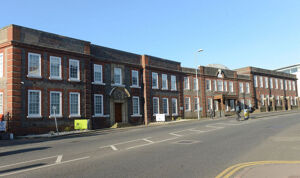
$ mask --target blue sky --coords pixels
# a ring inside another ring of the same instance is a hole
[[[293,64],[300,63],[300,0],[197,0],[193,1],[185,0],[112,0],[103,1],[79,0],[54,0],[48,1],[28,0],[2,1],[0,26],[5,26],[9,24],[15,24],[89,41],[95,44],[140,54],[147,54],[181,62],[182,66],[193,67],[197,64],[204,65],[215,63],[223,64],[232,69],[248,66],[254,66],[269,69],[273,69]],[[204,51],[196,55],[196,51],[201,47]]]

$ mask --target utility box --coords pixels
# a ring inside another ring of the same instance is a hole
[[[77,119],[79,120],[74,120],[74,129],[77,130],[84,130],[89,129],[89,119]]]
[[[156,114],[156,121],[159,122],[165,122],[165,114]]]

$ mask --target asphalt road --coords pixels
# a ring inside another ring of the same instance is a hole
[[[210,178],[215,177],[224,170],[232,165],[245,162],[254,161],[277,160],[300,160],[300,113],[290,113],[290,114],[267,117],[238,122],[232,119],[222,120],[192,121],[153,127],[131,129],[114,132],[97,132],[74,137],[68,137],[31,143],[4,147],[0,148],[0,177],[34,177],[38,178],[45,177],[156,177],[197,177]]]

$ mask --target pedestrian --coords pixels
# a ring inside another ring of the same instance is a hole
[[[213,116],[214,118],[213,114],[213,110],[211,108],[209,111],[210,117],[212,119],[214,119]]]
[[[241,116],[240,115],[241,110],[240,112],[240,106],[238,104],[236,107],[236,116],[237,116],[236,120],[239,121],[240,121]]]

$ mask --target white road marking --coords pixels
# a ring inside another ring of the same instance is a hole
[[[61,163],[63,155],[59,155],[58,154],[57,159],[55,163],[58,163],[56,164]]]
[[[110,145],[111,148],[115,151],[119,150],[113,145]]]
[[[59,156],[50,156],[52,157],[47,157],[33,160],[21,162],[16,163],[2,166],[0,166],[0,168],[8,167],[17,165],[22,164],[33,162],[43,160],[54,158]]]
[[[232,123],[225,123],[221,122],[223,123],[217,123],[215,124],[227,125],[231,126],[236,125],[240,125],[242,124]]]
[[[151,137],[145,137],[147,138],[142,138],[128,141],[117,143],[112,145],[108,145],[100,147],[99,146],[100,149],[109,147],[113,146],[118,145],[129,143],[137,141],[140,141],[146,139],[153,138]]]
[[[3,174],[0,174],[0,177],[3,177],[15,174],[17,174],[21,173],[35,170],[44,168],[54,166],[59,164],[56,164],[58,163],[50,164],[42,166],[32,168],[16,171]],[[63,164],[76,161],[86,159],[91,157],[89,156],[84,157],[75,159],[62,162],[60,164]]]
[[[150,143],[154,143],[154,142],[148,139],[142,139],[145,141]]]
[[[190,131],[199,132],[207,132],[205,131],[195,129],[189,129]]]
[[[215,126],[214,125],[216,124],[209,124],[211,125],[206,125],[206,127],[214,128],[217,129],[221,129],[225,127]]]
[[[172,140],[176,139],[179,137],[174,137],[172,138],[166,139],[154,142],[150,143],[148,143],[140,145],[134,146],[127,148],[125,149],[128,150],[141,147],[153,144],[158,143],[160,143]]]
[[[176,136],[180,137],[183,136],[178,134],[172,133],[170,133],[168,134]]]

